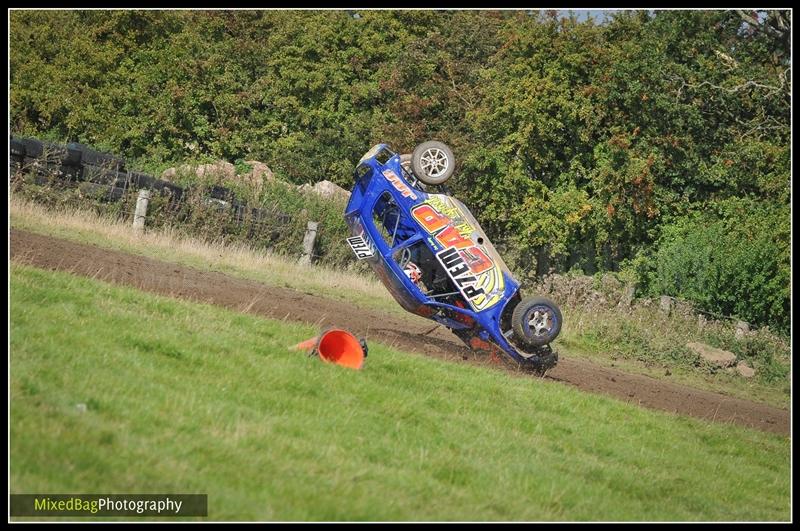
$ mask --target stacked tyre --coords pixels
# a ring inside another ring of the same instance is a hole
[[[76,143],[60,145],[29,138],[11,137],[9,166],[12,174],[22,169],[32,174],[36,184],[47,184],[54,177],[72,181],[82,181],[81,189],[99,198],[113,200],[121,199],[128,189],[154,189],[160,192],[168,193],[174,198],[180,199],[183,194],[183,189],[173,184],[139,172],[128,172],[125,168],[125,160],[112,154],[96,150],[84,144]]]
[[[126,171],[125,160],[112,154],[96,150],[84,144],[74,143],[62,145],[45,142],[32,138],[12,137],[10,139],[10,154],[9,165],[12,175],[20,170],[32,173],[37,184],[46,184],[54,177],[74,181],[83,181],[80,187],[98,197],[116,201],[123,196],[128,189],[150,189],[160,194],[169,196],[173,200],[181,200],[184,195],[184,189],[168,181],[163,180],[138,172]],[[230,189],[215,185],[209,192],[212,198],[237,206],[241,206]]]
[[[83,171],[82,179],[88,183],[83,185],[85,189],[94,188],[104,193],[97,195],[108,200],[118,200],[123,197],[128,187],[128,174],[125,170],[125,161],[120,157],[107,153],[101,152],[83,144],[77,143],[71,143],[67,145],[67,149],[80,153]]]
[[[31,138],[10,138],[10,168],[14,171],[22,169],[32,169],[36,182],[42,182],[53,176],[75,181],[82,179],[82,159],[81,152],[66,146],[45,142]]]

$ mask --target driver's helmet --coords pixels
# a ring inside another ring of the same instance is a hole
[[[418,266],[412,262],[408,262],[404,267],[404,271],[407,277],[414,283],[419,282],[422,277],[422,272]]]

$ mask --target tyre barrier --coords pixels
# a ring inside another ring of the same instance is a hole
[[[21,158],[43,159],[52,164],[57,164],[67,166],[80,166],[82,162],[82,153],[80,150],[57,144],[47,142],[43,142],[36,139],[26,138],[11,138],[10,143],[10,154],[12,158],[23,159]]]
[[[149,189],[170,197],[170,201],[181,201],[187,191],[174,183],[139,172],[126,170],[124,159],[109,153],[101,152],[81,143],[71,143],[64,145],[41,141],[34,138],[25,138],[10,136],[10,151],[9,167],[12,174],[21,170],[31,170],[35,184],[44,185],[51,184],[54,178],[80,183],[79,189],[88,195],[111,201],[120,200],[128,190]],[[226,208],[232,208],[235,221],[243,223],[249,220],[259,222],[270,220],[282,225],[291,222],[291,216],[274,210],[250,207],[238,200],[232,190],[222,186],[214,185],[207,192],[210,198],[217,200],[215,204],[227,203]]]
[[[48,184],[55,178],[62,178],[71,181],[83,181],[112,188],[108,199],[115,199],[121,197],[121,192],[129,188],[146,188],[170,194],[173,199],[182,199],[184,192],[183,188],[171,183],[140,172],[126,172],[124,159],[109,153],[101,152],[81,143],[71,143],[63,145],[46,142],[33,138],[12,137],[10,139],[10,152],[9,167],[11,171],[28,170],[33,174],[33,180],[38,184]],[[97,187],[87,187],[88,192],[94,191]]]
[[[168,181],[153,178],[151,186],[152,189],[157,191],[162,194],[169,194],[176,200],[182,200],[184,193],[184,189]]]
[[[10,170],[15,171],[26,169],[34,175],[36,183],[49,182],[54,178],[58,178],[70,181],[77,181],[82,179],[82,168],[79,166],[70,166],[57,163],[59,162],[52,163],[42,159],[23,157],[20,161],[13,157],[10,163]]]
[[[126,191],[126,187],[113,185],[111,186],[89,182],[81,182],[78,187],[81,192],[85,195],[103,201],[116,201],[122,199]]]
[[[80,160],[85,164],[112,169],[119,171],[125,169],[125,160],[110,153],[101,152],[93,149],[83,144],[75,143],[69,143],[66,148],[80,153]]]
[[[118,179],[120,172],[115,169],[111,169],[87,164],[83,164],[83,180],[99,184],[111,184]]]
[[[148,189],[153,188],[156,179],[151,176],[138,172],[129,172],[128,174],[131,187],[139,189],[139,188],[143,188]]]
[[[24,151],[23,155],[28,157],[35,158],[41,157],[43,152],[43,145],[41,141],[34,139],[24,138],[19,140],[23,146]]]
[[[12,138],[10,141],[10,156],[15,159],[17,158],[21,160],[21,159],[25,157],[25,148],[24,143],[17,139]]]
[[[233,195],[232,191],[230,189],[217,185],[213,185],[210,190],[209,194],[211,198],[222,200],[222,201],[231,202]]]

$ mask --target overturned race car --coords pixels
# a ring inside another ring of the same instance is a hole
[[[397,154],[386,144],[377,144],[363,156],[355,170],[355,184],[344,215],[352,235],[347,242],[359,260],[366,260],[396,300],[405,310],[433,320],[446,327],[472,349],[504,354],[521,368],[542,374],[557,364],[558,354],[550,345],[561,331],[562,315],[557,305],[543,297],[522,298],[520,287],[466,206],[448,194],[444,184],[454,173],[455,161],[451,150],[445,143],[430,141],[418,145],[412,154]],[[444,193],[433,193],[433,187],[441,188]]]

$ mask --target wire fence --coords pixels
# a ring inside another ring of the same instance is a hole
[[[207,240],[226,243],[241,242],[257,249],[268,249],[299,258],[304,254],[303,241],[308,223],[315,213],[306,208],[282,208],[278,202],[259,202],[255,207],[243,201],[231,190],[218,184],[200,183],[186,187],[139,172],[127,170],[122,159],[78,144],[62,145],[50,144],[33,139],[12,139],[9,166],[11,192],[48,207],[62,207],[88,209],[117,221],[133,222],[139,191],[145,189],[151,191],[145,225],[149,229],[169,227],[178,232]],[[352,262],[352,257],[336,250],[331,243],[344,236],[343,228],[329,221],[334,217],[341,217],[338,206],[319,207],[320,199],[308,198],[319,208],[327,208],[328,223],[319,223],[317,241],[310,255],[314,260],[323,259],[333,264]],[[288,195],[277,191],[274,195]]]

